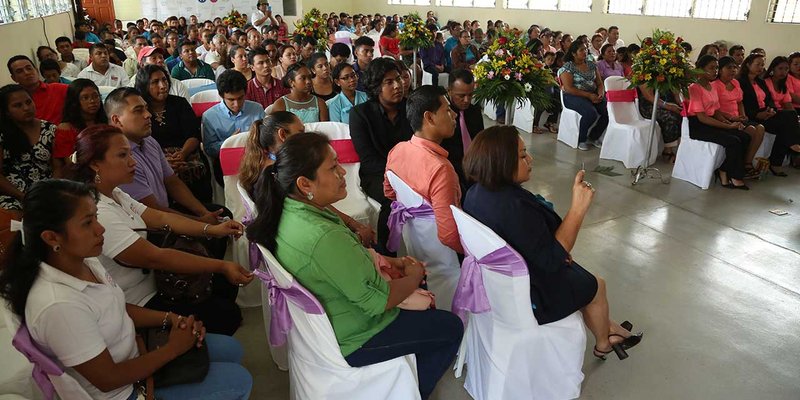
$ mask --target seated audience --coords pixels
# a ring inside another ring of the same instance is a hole
[[[200,153],[200,124],[191,106],[184,98],[169,94],[170,86],[169,74],[161,67],[157,65],[148,65],[139,70],[135,87],[147,104],[147,108],[151,115],[151,136],[158,144],[163,152],[167,162],[182,182],[188,186],[194,196],[202,202],[207,203],[211,202],[212,192],[210,184],[210,169],[205,159]],[[142,201],[139,197],[135,200]]]
[[[729,50],[728,55],[733,58],[737,66],[740,66],[744,60],[745,56],[745,50],[743,46],[739,45],[733,45]]]
[[[218,34],[212,38],[212,49],[206,53],[202,59],[205,63],[210,65],[213,70],[217,71],[220,66],[224,66],[227,64],[224,62],[228,57],[228,44],[227,39],[224,35]]]
[[[615,76],[624,77],[624,69],[621,63],[617,62],[617,55],[613,45],[609,44],[605,44],[601,49],[601,59],[596,64],[600,76],[603,81],[610,76]]]
[[[358,76],[358,83],[357,90],[365,92],[368,92],[366,88],[363,74],[366,70],[373,59],[375,43],[373,39],[366,35],[357,39],[354,43],[354,52],[356,60],[353,64],[353,68]]]
[[[626,321],[621,325],[610,319],[605,280],[593,275],[574,261],[571,255],[581,226],[593,199],[595,189],[584,179],[585,171],[579,171],[573,181],[571,206],[563,221],[555,212],[552,204],[541,196],[533,194],[520,186],[530,179],[532,159],[514,127],[504,126],[493,126],[479,134],[465,157],[464,168],[468,177],[475,182],[467,194],[464,204],[465,211],[497,234],[523,257],[530,275],[530,299],[536,320],[540,326],[561,320],[577,311],[582,312],[584,322],[595,337],[594,356],[602,359],[613,350],[621,357],[627,349],[639,344],[643,333],[631,334],[632,325]]]
[[[609,26],[606,39],[604,44],[611,44],[615,50],[626,45],[623,40],[619,38],[619,28],[616,26]]]
[[[338,88],[334,83],[331,77],[331,68],[326,55],[323,53],[313,53],[305,64],[312,74],[312,94],[324,101],[328,101],[338,94]]]
[[[92,80],[98,86],[108,86],[117,88],[125,86],[129,79],[127,74],[121,66],[114,64],[110,62],[108,49],[101,43],[91,45],[90,51],[91,64],[85,68],[78,74],[77,78],[84,78]]]
[[[158,311],[127,303],[119,280],[112,279],[97,258],[105,247],[113,245],[103,239],[108,233],[95,217],[99,212],[97,191],[86,184],[63,180],[43,180],[34,185],[25,195],[22,244],[13,261],[0,275],[0,294],[10,305],[12,310],[26,325],[34,344],[49,357],[64,367],[65,371],[92,399],[127,399],[137,397],[136,384],[194,347],[209,346],[210,369],[204,379],[196,383],[159,387],[154,391],[157,397],[163,399],[212,399],[241,400],[249,398],[253,377],[240,364],[243,353],[241,345],[231,337],[209,334],[200,318],[186,314]],[[138,353],[135,329],[159,328],[170,331],[167,343],[145,355]]]
[[[247,51],[245,47],[238,45],[234,45],[229,48],[228,53],[230,59],[233,66],[233,68],[227,68],[240,72],[244,76],[247,81],[253,78],[254,74],[248,61],[247,55]]]
[[[8,69],[12,80],[23,87],[35,104],[36,118],[56,124],[61,123],[67,88],[67,84],[55,83],[50,84],[42,82],[39,78],[39,73],[34,66],[33,62],[26,56],[22,55],[18,55],[10,58],[7,64]]]
[[[791,95],[794,107],[796,109],[800,108],[800,52],[794,52],[788,56],[790,67],[789,73],[787,77],[787,87]]]
[[[604,39],[602,35],[596,33],[592,36],[591,41],[589,47],[588,45],[589,54],[595,62],[599,61],[602,57],[602,47],[604,43]],[[564,52],[565,54],[569,52],[569,48]]]
[[[391,203],[384,195],[383,188],[384,175],[388,154],[396,144],[410,139],[413,132],[406,114],[406,103],[403,97],[403,85],[398,64],[392,60],[385,58],[379,58],[372,61],[363,76],[369,100],[354,107],[350,113],[350,132],[353,144],[361,162],[359,174],[361,188],[367,195],[381,204],[378,222],[378,252],[384,251],[388,233],[387,224]]]
[[[633,61],[631,56],[629,54],[628,47],[620,47],[616,52],[616,61],[622,65],[623,71],[623,77],[630,79],[632,72],[632,65]]]
[[[210,65],[198,59],[196,50],[197,44],[193,41],[184,41],[179,44],[180,54],[180,62],[171,69],[171,75],[178,80],[183,80],[195,78],[202,78],[209,79],[213,81],[216,77],[214,72]]]
[[[720,51],[718,46],[715,44],[708,44],[703,46],[698,54],[697,60],[699,61],[699,59],[705,55],[710,55],[717,59],[719,58]]]
[[[659,97],[656,101],[654,91],[646,85],[642,84],[637,87],[637,95],[640,115],[644,118],[649,120],[652,116],[653,106],[654,102],[657,102],[656,113],[656,120],[661,130],[661,134],[664,145],[662,155],[665,161],[674,163],[676,158],[681,132],[683,118],[681,113],[683,109],[677,103],[675,94],[671,93],[659,93]]]
[[[470,32],[465,30],[460,32],[457,46],[451,50],[451,66],[452,70],[463,69],[469,69],[477,63],[479,54],[477,49],[470,43],[471,37]]]
[[[137,57],[138,61],[138,65],[137,70],[142,68],[147,65],[155,65],[159,66],[165,70],[169,70],[166,68],[165,61],[166,51],[160,48],[151,46],[144,46],[139,52]],[[184,83],[170,75],[168,77],[170,81],[170,90],[168,94],[182,97],[189,101],[190,97],[188,89]],[[134,74],[131,78],[128,84],[129,87],[135,87],[136,83],[136,75]]]
[[[54,162],[62,165],[70,163],[69,158],[75,151],[75,146],[79,133],[86,128],[98,124],[107,124],[108,120],[104,109],[98,87],[91,80],[78,78],[69,85],[64,106],[64,118],[56,129],[52,155]]]
[[[72,41],[67,37],[64,36],[57,38],[55,42],[57,51],[60,55],[62,61],[73,64],[77,67],[79,71],[83,70],[88,64],[88,60],[78,59],[74,56],[73,52],[73,48]]]
[[[25,192],[37,181],[60,176],[61,170],[53,162],[51,155],[55,137],[56,125],[36,117],[36,106],[27,91],[20,85],[12,84],[0,87],[0,118],[3,122],[0,126],[0,181],[0,209],[18,211],[22,210],[22,200]]]
[[[587,54],[584,45],[577,40],[570,48],[568,53],[564,57],[565,65],[559,69],[558,75],[561,82],[564,102],[563,106],[578,112],[581,116],[579,128],[579,139],[578,150],[590,150],[589,144],[600,148],[599,139],[605,130],[609,122],[606,102],[604,98],[604,85],[595,63],[586,59]]]
[[[298,63],[289,68],[282,80],[282,83],[285,88],[289,89],[289,93],[283,96],[274,103],[272,111],[288,111],[295,114],[305,123],[328,121],[329,117],[327,106],[320,98],[312,94],[313,85],[311,75],[309,68],[302,64]]]
[[[332,74],[333,80],[340,91],[336,96],[326,101],[329,113],[330,121],[348,123],[349,125],[349,118],[352,108],[367,101],[367,94],[356,89],[358,82],[358,77],[352,65],[345,63],[341,63],[334,66]]]
[[[765,130],[764,126],[756,122],[750,121],[746,115],[743,103],[743,92],[739,82],[736,77],[739,67],[733,58],[727,56],[719,59],[719,69],[718,78],[711,83],[715,90],[719,99],[720,107],[720,111],[727,120],[734,122],[740,122],[746,126],[745,131],[751,138],[749,146],[744,156],[745,179],[751,179],[759,177],[760,173],[753,167],[753,163],[755,155],[763,140]]]
[[[148,46],[148,43],[144,36],[139,36],[134,39],[133,45],[129,47],[131,56],[126,59],[123,63],[123,68],[128,76],[129,79],[132,79],[135,75],[139,67],[139,52],[144,48]]]
[[[330,65],[332,69],[337,65],[343,63],[347,63],[352,53],[349,45],[342,43],[335,43],[331,46],[330,53]]]
[[[251,101],[245,100],[247,84],[245,77],[236,70],[227,70],[221,74],[216,83],[218,92],[223,101],[207,110],[202,117],[202,138],[204,151],[209,157],[212,163],[215,178],[219,184],[223,186],[221,166],[219,160],[219,152],[223,141],[232,135],[248,131],[253,122],[264,117],[264,108],[258,103]]]
[[[421,49],[419,51],[423,66],[423,70],[431,74],[432,76],[432,83],[435,87],[439,85],[438,80],[440,73],[446,72],[444,55],[443,36],[440,32],[437,32],[435,37],[434,44],[432,47]]]
[[[258,103],[264,108],[266,108],[271,105],[282,96],[288,93],[287,89],[283,87],[282,83],[272,77],[272,64],[268,51],[260,47],[252,50],[248,53],[248,61],[253,71],[253,78],[247,82],[246,99]]]
[[[315,38],[311,37],[303,37],[299,43],[300,47],[296,50],[298,54],[297,57],[297,61],[303,63],[310,59],[311,53],[312,55],[317,47],[317,42]]]
[[[51,60],[57,63],[60,69],[61,76],[69,78],[75,78],[82,71],[75,65],[58,59],[58,53],[48,46],[40,46],[37,50],[37,58],[40,63],[46,60]],[[56,82],[47,82],[51,84]],[[69,82],[60,82],[64,84]]]
[[[791,95],[787,87],[787,82],[789,70],[789,62],[787,57],[779,56],[773,59],[768,67],[764,72],[762,76],[769,90],[777,111],[786,110],[794,110]]]
[[[409,141],[401,142],[394,146],[387,157],[386,170],[394,173],[431,205],[435,216],[439,240],[446,246],[463,255],[457,228],[450,209],[450,205],[460,206],[461,192],[458,175],[448,159],[448,152],[441,146],[442,140],[453,137],[455,129],[455,113],[451,108],[444,89],[437,86],[425,85],[414,91],[407,101],[407,117],[414,133]],[[394,201],[397,195],[386,177],[383,184],[385,197]]]
[[[698,60],[697,67],[705,72],[700,76],[697,83],[693,83],[689,88],[689,103],[688,110],[690,135],[692,139],[715,143],[725,148],[725,159],[716,174],[724,188],[750,190],[743,180],[745,176],[744,160],[746,152],[750,143],[750,136],[744,132],[745,127],[742,122],[728,120],[720,110],[720,103],[717,91],[711,86],[711,81],[717,78],[718,62],[714,55],[707,54]]]
[[[380,37],[379,46],[382,56],[388,56],[400,60],[400,53],[399,40],[397,37],[399,33],[397,25],[393,23],[387,23]]]
[[[784,177],[788,175],[781,170],[784,159],[790,150],[794,152],[800,152],[800,128],[797,113],[793,110],[787,110],[777,111],[770,92],[766,83],[760,76],[764,70],[764,56],[757,53],[751,53],[743,62],[737,77],[743,93],[743,102],[746,115],[751,120],[764,126],[767,132],[775,134],[776,138],[769,157],[771,173],[776,176]]]
[[[286,71],[293,65],[297,63],[298,59],[296,50],[292,46],[288,45],[283,45],[278,49],[278,53],[279,57],[278,59],[279,63],[273,67],[273,77],[280,80],[286,75]]]
[[[385,361],[407,354],[416,354],[420,397],[427,399],[444,373],[448,371],[455,357],[463,332],[463,326],[457,317],[446,311],[430,309],[425,305],[412,311],[399,309],[398,305],[417,290],[424,276],[423,264],[409,256],[401,259],[378,257],[402,276],[387,282],[378,272],[373,255],[364,248],[336,214],[327,210],[328,206],[346,197],[347,193],[343,177],[346,171],[338,165],[336,155],[325,136],[315,132],[290,137],[279,150],[274,165],[263,170],[257,187],[255,200],[259,215],[247,230],[248,239],[266,247],[291,274],[321,302],[331,323],[343,356],[351,367],[360,367]]]
[[[473,74],[468,70],[460,69],[452,72],[449,76],[448,87],[447,91],[452,111],[456,114],[456,121],[454,134],[450,137],[444,138],[441,142],[441,147],[447,151],[447,157],[456,172],[460,186],[463,200],[463,196],[469,188],[469,184],[463,172],[463,158],[473,139],[484,127],[482,108],[476,104],[472,104],[472,100],[475,89],[475,82]]]
[[[70,80],[66,79],[62,77],[61,67],[60,67],[58,62],[50,59],[45,59],[47,60],[40,61],[39,70],[40,73],[44,82],[48,84],[55,83],[69,84]]]
[[[131,143],[119,129],[106,125],[97,125],[83,131],[78,138],[76,160],[77,174],[82,181],[93,183],[100,195],[97,212],[98,220],[105,230],[103,248],[99,261],[124,292],[126,303],[186,315],[194,315],[204,322],[210,332],[232,335],[241,324],[241,313],[235,302],[235,294],[228,287],[235,287],[227,283],[244,285],[253,279],[253,275],[237,264],[228,261],[198,256],[170,248],[162,248],[150,243],[146,234],[136,230],[147,228],[158,229],[167,225],[177,234],[200,238],[223,238],[241,235],[242,225],[234,221],[213,224],[188,218],[174,212],[164,212],[139,203],[118,187],[135,181],[136,162],[132,154]],[[154,274],[142,272],[151,269],[187,274],[214,273],[212,293],[206,300],[193,304],[171,300],[156,290]],[[143,114],[130,116],[149,127],[149,122],[143,116],[148,115],[144,101],[138,96],[128,96],[130,104],[119,104],[124,108],[144,110]],[[119,121],[119,115],[114,106],[127,90],[123,89],[109,95],[112,121]]]

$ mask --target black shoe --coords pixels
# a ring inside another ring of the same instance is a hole
[[[718,179],[722,187],[729,189],[734,189],[735,187],[730,180],[731,179],[727,179],[730,181],[727,183],[723,183],[721,176],[720,170],[715,170],[715,183]]]
[[[782,171],[777,171],[771,166],[770,165],[769,170],[772,174],[772,175],[780,177],[785,177],[789,176],[784,172]]]

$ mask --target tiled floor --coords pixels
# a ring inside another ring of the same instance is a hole
[[[767,177],[765,181],[752,182],[750,192],[728,190],[716,185],[705,191],[678,179],[666,184],[651,180],[631,187],[629,174],[620,163],[602,160],[601,165],[614,165],[620,176],[610,177],[591,172],[586,177],[598,189],[595,201],[585,222],[572,255],[587,269],[607,280],[612,316],[619,320],[629,319],[646,332],[644,342],[625,360],[595,361],[588,348],[584,365],[585,378],[581,399],[800,399],[800,206],[800,170],[788,169],[789,178]],[[580,152],[555,141],[555,135],[523,135],[535,160],[532,180],[525,186],[555,202],[558,213],[564,214],[569,207],[571,181],[583,161],[590,172],[597,166],[599,150]],[[269,356],[260,309],[246,309],[244,326],[236,335],[246,347],[245,364],[256,378],[252,399],[288,399],[288,373],[277,371]],[[462,382],[448,373],[441,381],[432,399],[447,400],[469,399]],[[767,211],[777,208],[787,210],[789,215],[777,217]],[[659,162],[658,166],[668,177],[671,167]]]

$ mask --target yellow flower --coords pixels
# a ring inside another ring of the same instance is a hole
[[[671,74],[675,74],[677,70],[675,67],[673,67],[669,69],[669,71]]]
[[[667,62],[667,60],[663,58],[659,61],[659,62],[662,66],[666,64]]]
[[[646,81],[650,81],[652,78],[652,74],[648,73],[646,74],[645,75],[645,79]]]

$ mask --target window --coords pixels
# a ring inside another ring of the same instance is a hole
[[[72,10],[70,0],[0,0],[0,24],[21,21],[28,19],[42,17]]]
[[[750,0],[609,0],[606,12],[614,14],[622,14],[675,17],[689,17],[705,19],[736,20],[746,21],[749,14]]]
[[[409,5],[428,6],[431,4],[430,0],[389,0],[387,4],[394,5]]]
[[[773,0],[768,11],[768,22],[779,23],[793,23],[797,24],[800,23],[800,1],[796,0]]]
[[[449,6],[464,7],[487,8],[495,8],[495,0],[437,0],[436,4],[439,6]]]
[[[562,11],[585,12],[591,12],[592,0],[506,0],[506,8],[511,9],[520,9],[543,10]],[[616,0],[620,2],[624,0]]]

